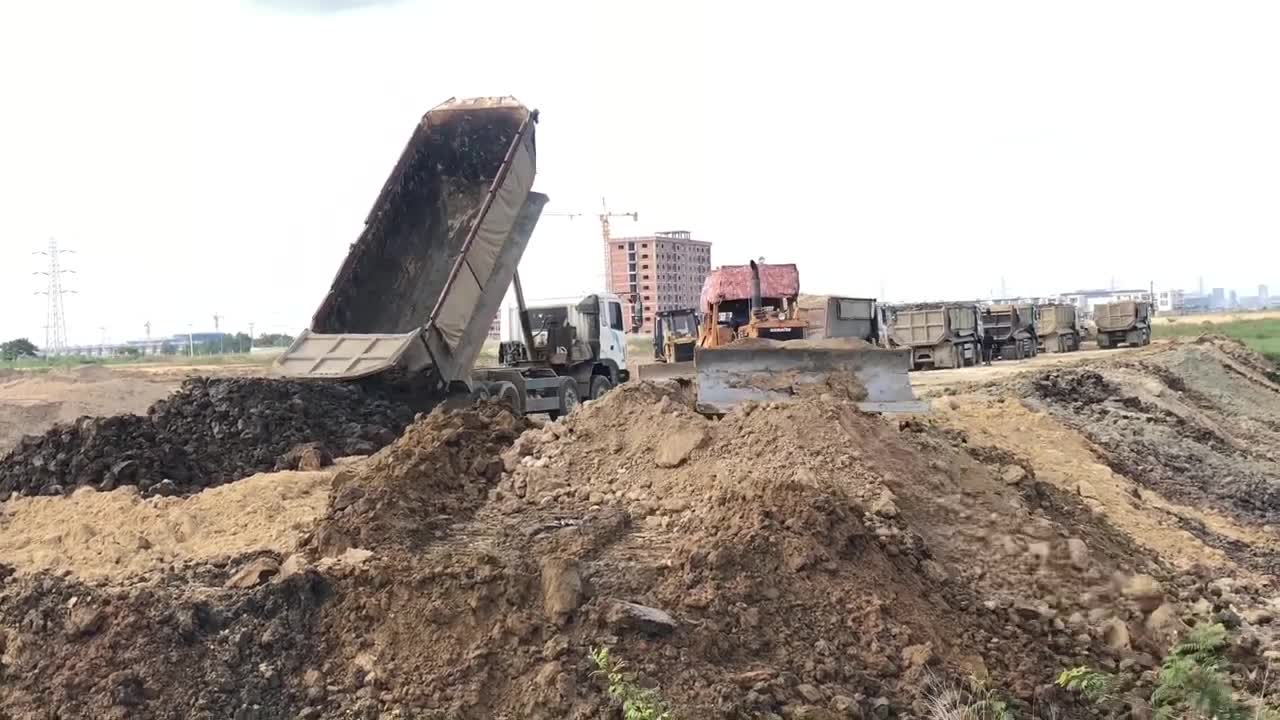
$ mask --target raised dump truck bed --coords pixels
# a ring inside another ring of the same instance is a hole
[[[428,380],[418,384],[442,393],[495,394],[518,410],[564,412],[576,405],[579,394],[574,378],[563,377],[564,367],[531,367],[478,369],[474,366],[508,288],[517,280],[516,270],[547,198],[531,190],[536,171],[535,130],[536,114],[511,98],[480,98],[448,101],[425,113],[367,217],[364,231],[354,244],[314,316],[312,324],[276,362],[277,372],[290,377],[318,379],[353,379],[381,373],[393,368]]]

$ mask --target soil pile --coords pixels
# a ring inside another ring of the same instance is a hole
[[[79,579],[24,573],[0,582],[0,641],[7,692],[0,696],[0,714],[35,717],[256,717],[581,718],[617,717],[589,655],[604,646],[688,718],[874,718],[927,716],[922,694],[932,678],[984,677],[1024,717],[1036,707],[1069,719],[1090,714],[1051,685],[1060,669],[1081,664],[1121,670],[1121,691],[1139,714],[1160,654],[1186,622],[1222,616],[1249,631],[1271,619],[1243,609],[1243,600],[1273,592],[1267,579],[1180,575],[1072,487],[1046,481],[1050,467],[937,419],[891,420],[859,413],[851,403],[819,396],[798,404],[745,404],[718,421],[694,413],[682,386],[629,382],[554,423],[531,427],[491,405],[421,416],[398,441],[336,476],[323,516],[293,552],[248,552],[231,565],[175,570],[150,584],[121,589],[88,587]],[[1252,639],[1237,650],[1256,661],[1259,647]]]
[[[1084,367],[1057,369],[1033,375],[1023,392],[1041,403],[1050,413],[1090,439],[1108,467],[1167,498],[1188,505],[1205,505],[1247,520],[1272,524],[1280,522],[1280,386],[1269,377],[1270,364],[1238,343],[1222,338],[1205,338],[1195,343],[1178,343]]]
[[[135,485],[149,494],[185,494],[275,468],[278,459],[296,445],[315,442],[329,456],[368,454],[389,443],[411,419],[411,411],[402,403],[383,399],[354,385],[341,383],[304,383],[262,378],[196,378],[185,381],[179,391],[151,406],[146,417],[131,415],[82,419],[56,426],[41,436],[27,436],[0,463],[0,493],[57,495],[87,484],[105,491],[123,485]]]
[[[6,453],[25,435],[43,432],[58,422],[70,422],[82,416],[102,416],[123,413],[144,413],[150,405],[166,396],[179,386],[176,380],[157,378],[116,371],[99,366],[84,367],[37,372],[0,370],[0,454]]]
[[[0,556],[19,573],[68,572],[93,583],[133,583],[139,574],[165,572],[176,566],[226,562],[256,552],[290,553],[326,510],[333,470],[314,472],[286,472],[257,475],[186,498],[143,498],[136,487],[128,486],[106,493],[84,487],[67,497],[16,498],[0,507]]]

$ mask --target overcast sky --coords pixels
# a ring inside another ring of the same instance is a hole
[[[615,209],[640,212],[640,222],[618,221],[616,235],[685,228],[714,243],[713,264],[740,263],[751,257],[798,262],[805,291],[882,296],[895,300],[985,296],[1005,285],[1009,293],[1046,293],[1107,284],[1195,288],[1198,278],[1251,295],[1262,281],[1280,287],[1280,2],[1079,2],[564,2],[319,0],[63,2],[13,0],[0,9],[0,339],[24,335],[43,341],[42,248],[51,236],[72,249],[66,313],[73,343],[139,338],[148,319],[157,335],[211,328],[215,311],[225,317],[223,328],[292,331],[305,327],[420,114],[451,96],[511,94],[541,111],[537,189],[552,196],[552,209],[596,211],[604,195]],[[531,297],[573,296],[603,286],[602,253],[596,221],[546,217],[540,224],[522,268]]]

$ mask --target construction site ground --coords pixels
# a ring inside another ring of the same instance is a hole
[[[936,698],[978,679],[1022,717],[1095,717],[1101,711],[1053,684],[1061,670],[1083,664],[1119,673],[1123,712],[1145,718],[1156,668],[1172,641],[1194,623],[1221,622],[1232,630],[1231,668],[1258,694],[1279,651],[1274,635],[1280,514],[1280,376],[1275,367],[1233,340],[1204,338],[1140,348],[1052,355],[976,368],[913,374],[913,383],[932,411],[915,417],[880,417],[828,396],[788,405],[747,405],[718,420],[692,411],[693,389],[678,383],[628,383],[556,422],[512,417],[493,405],[419,415],[397,439],[369,456],[287,464],[291,468],[159,497],[142,478],[104,492],[89,477],[0,501],[0,718],[621,718],[589,654],[607,647],[639,686],[656,689],[680,718],[939,718]],[[99,445],[75,443],[101,425],[57,426],[80,415],[139,413],[177,389],[184,373],[93,369],[0,377],[0,454],[28,433],[47,434],[22,446],[55,466]],[[248,431],[222,409],[207,434],[211,444]],[[173,403],[159,416],[203,417]],[[175,397],[206,405],[205,396],[187,389]],[[57,436],[61,455],[39,454]]]

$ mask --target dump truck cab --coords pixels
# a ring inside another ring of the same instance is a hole
[[[657,311],[655,318],[653,341],[655,361],[666,363],[691,362],[694,358],[694,353],[698,340],[699,324],[696,310],[691,308]]]
[[[612,386],[629,379],[622,301],[613,293],[596,293],[585,297],[575,303],[528,306],[522,319],[520,307],[509,307],[506,322],[501,323],[501,340],[499,348],[499,362],[503,367],[524,368],[547,367],[562,375],[574,377],[584,398],[594,399]],[[526,323],[530,333],[525,337],[523,330]],[[598,377],[608,381],[607,387]]]

